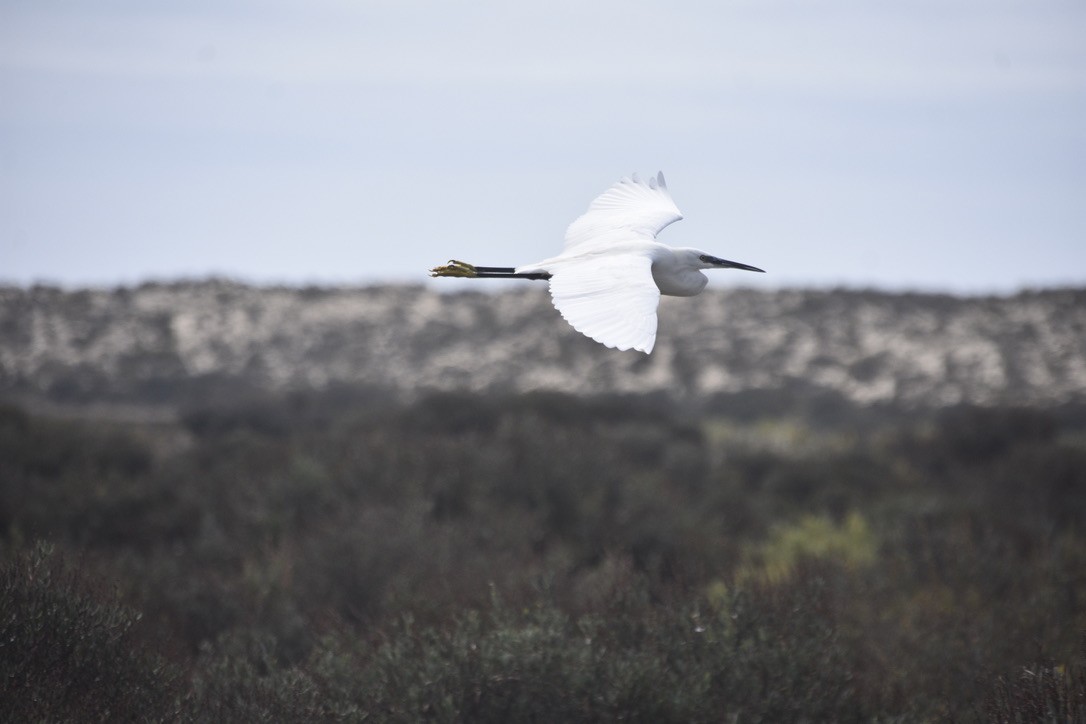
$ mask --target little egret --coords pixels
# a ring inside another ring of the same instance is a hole
[[[660,295],[696,296],[704,289],[708,280],[701,270],[727,268],[764,272],[756,267],[723,259],[694,248],[673,248],[655,241],[659,231],[683,217],[670,196],[662,172],[645,183],[636,175],[623,179],[595,199],[586,212],[567,228],[563,253],[546,260],[517,267],[477,266],[455,260],[429,271],[433,277],[548,279],[553,305],[573,328],[603,345],[621,350],[635,349],[649,354],[655,345],[657,326],[657,311]]]

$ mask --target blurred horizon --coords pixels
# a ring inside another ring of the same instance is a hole
[[[147,286],[201,286],[211,284],[235,285],[260,290],[284,289],[289,290],[322,289],[327,290],[355,290],[402,287],[409,288],[415,287],[445,295],[455,295],[467,293],[502,294],[520,291],[545,293],[548,285],[539,281],[513,280],[469,280],[444,278],[436,279],[423,275],[416,279],[305,279],[247,278],[243,276],[210,272],[204,275],[150,276],[142,278],[95,281],[68,281],[45,278],[26,280],[0,279],[0,288],[31,290],[36,288],[55,289],[65,293],[88,291],[132,290]],[[907,296],[911,295],[967,299],[974,298],[1011,298],[1024,295],[1086,289],[1086,280],[1066,283],[1026,284],[1011,288],[988,287],[964,289],[914,285],[899,286],[841,282],[780,284],[764,283],[724,283],[719,277],[708,284],[705,291],[750,291],[772,293],[816,292],[849,294],[864,293]]]
[[[646,3],[452,4],[318,2],[302,6],[244,1],[228,4],[49,3],[5,2],[0,10],[0,284],[105,287],[221,277],[257,285],[330,286],[420,282],[441,292],[509,287],[427,280],[426,269],[454,257],[481,264],[519,265],[551,256],[560,249],[565,228],[600,193],[624,175],[663,172],[685,220],[663,231],[659,240],[766,268],[767,275],[713,274],[714,287],[871,289],[975,295],[1086,284],[1086,6],[1071,2],[981,4],[972,0],[879,7],[839,0],[814,3]]]

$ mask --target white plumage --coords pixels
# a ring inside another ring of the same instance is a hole
[[[701,269],[734,268],[762,272],[755,267],[721,259],[694,248],[672,248],[656,241],[657,234],[668,225],[683,218],[668,192],[662,172],[645,183],[636,176],[624,178],[594,200],[586,212],[567,227],[563,252],[547,260],[517,267],[479,267],[453,260],[447,265],[430,270],[433,276],[549,279],[553,304],[574,329],[607,346],[622,350],[635,349],[649,354],[654,347],[657,329],[657,310],[660,295],[693,296],[701,292],[708,281]]]

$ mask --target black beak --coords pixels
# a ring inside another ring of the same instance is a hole
[[[704,262],[712,264],[721,268],[732,268],[749,271],[764,273],[764,270],[756,267],[741,263],[722,259],[708,255],[704,255],[699,258]]]

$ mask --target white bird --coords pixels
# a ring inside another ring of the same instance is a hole
[[[670,196],[662,172],[645,183],[636,174],[617,183],[594,200],[586,212],[567,228],[563,253],[545,260],[517,267],[485,267],[454,260],[429,272],[433,277],[548,279],[554,306],[573,328],[605,346],[623,350],[634,349],[649,354],[655,345],[657,329],[657,310],[661,294],[673,296],[696,296],[709,282],[702,269],[731,268],[763,273],[758,267],[725,260],[694,248],[673,248],[655,241],[659,231],[683,217]]]

